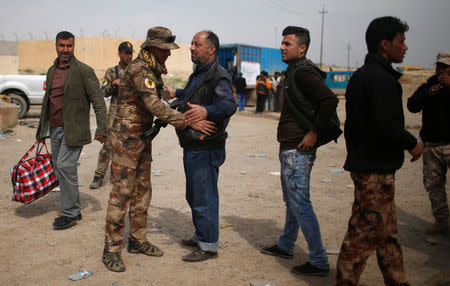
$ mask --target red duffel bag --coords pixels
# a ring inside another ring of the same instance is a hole
[[[13,193],[12,200],[28,204],[48,193],[59,184],[53,169],[52,160],[52,156],[48,151],[45,141],[36,141],[18,163],[11,169],[11,177],[13,189]],[[36,152],[34,158],[27,159],[30,154],[36,147]],[[45,146],[46,153],[40,153]]]

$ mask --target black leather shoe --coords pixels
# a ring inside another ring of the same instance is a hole
[[[312,265],[308,262],[307,261],[304,265],[295,266],[290,270],[294,273],[299,275],[308,276],[319,276],[324,277],[328,276],[329,272],[329,268],[320,268]]]
[[[269,255],[276,256],[287,259],[291,259],[293,258],[293,254],[291,254],[286,251],[282,250],[276,244],[270,247],[266,247],[261,250],[261,253],[264,254]]]
[[[204,251],[200,249],[198,249],[187,255],[182,258],[183,261],[186,262],[199,262],[214,258],[217,258],[218,255],[217,252],[214,252]]]
[[[185,240],[184,238],[182,241],[181,239],[181,244],[185,246],[193,247],[197,247],[199,245],[191,239]]]
[[[69,228],[77,224],[78,216],[74,218],[72,218],[65,216],[61,216],[57,218],[56,218],[53,224],[54,231],[55,230],[61,230]]]

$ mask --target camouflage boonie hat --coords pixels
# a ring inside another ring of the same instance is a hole
[[[437,55],[436,63],[442,63],[448,65],[450,65],[450,52],[442,52]]]
[[[174,43],[176,36],[172,34],[171,30],[167,28],[157,26],[159,27],[154,27],[149,29],[147,33],[147,37],[145,42],[141,45],[141,48],[151,47],[152,46],[168,50],[177,49],[180,47],[175,43]]]

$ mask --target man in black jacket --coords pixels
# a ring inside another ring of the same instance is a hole
[[[219,37],[211,31],[202,31],[195,35],[191,44],[191,59],[197,65],[184,90],[177,90],[175,95],[173,90],[168,88],[169,97],[176,97],[183,100],[179,110],[184,113],[186,122],[196,125],[203,133],[188,129],[177,131],[180,144],[183,149],[183,159],[186,178],[186,199],[192,210],[192,216],[195,232],[191,239],[182,240],[183,245],[198,248],[191,253],[183,257],[184,262],[198,262],[217,257],[219,230],[219,197],[217,184],[218,180],[219,168],[224,162],[226,157],[225,146],[227,135],[226,128],[230,118],[236,111],[237,106],[233,95],[231,79],[228,73],[218,62],[217,53],[219,46]]]
[[[395,17],[382,17],[371,21],[366,32],[366,40],[368,51],[364,65],[353,74],[346,91],[346,107],[345,138],[348,153],[344,168],[350,172],[355,186],[355,199],[347,230],[337,262],[337,285],[358,285],[359,278],[364,268],[367,259],[376,249],[378,262],[386,285],[408,285],[403,266],[402,250],[397,240],[397,221],[394,202],[394,173],[402,166],[404,159],[404,150],[408,150],[416,161],[422,153],[422,144],[404,128],[404,117],[402,103],[402,88],[398,80],[401,74],[392,68],[391,63],[402,63],[407,47],[405,43],[405,33],[409,26]]]
[[[329,267],[327,255],[322,243],[319,223],[313,209],[310,197],[310,176],[315,159],[317,147],[329,141],[334,140],[342,133],[340,129],[336,114],[338,100],[336,96],[325,84],[326,73],[322,71],[306,57],[310,41],[309,31],[303,27],[288,26],[283,31],[283,37],[281,48],[282,60],[289,65],[286,71],[285,94],[279,122],[277,138],[280,144],[281,182],[283,196],[286,206],[286,216],[285,227],[276,244],[262,249],[261,253],[286,258],[292,258],[295,244],[298,237],[299,228],[301,229],[307,243],[309,251],[309,261],[303,264],[292,268],[293,272],[300,275],[327,276],[329,272]],[[331,119],[337,120],[334,132],[328,132]]]
[[[246,89],[247,85],[246,80],[243,76],[242,78],[242,73],[238,73],[238,76],[234,79],[233,84],[236,89],[236,92],[238,96],[238,101],[239,111],[240,111],[244,110],[246,101]]]
[[[448,232],[449,212],[446,193],[446,177],[447,169],[450,168],[450,86],[446,83],[444,79],[450,72],[450,53],[438,53],[436,64],[436,73],[417,89],[413,95],[408,100],[408,110],[413,113],[422,112],[422,129],[420,133],[422,139],[424,143],[423,158],[423,183],[429,195],[432,211],[435,218],[435,222],[431,229],[427,230],[427,234],[440,234]]]

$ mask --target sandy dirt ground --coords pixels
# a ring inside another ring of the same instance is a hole
[[[280,177],[269,173],[279,171],[278,146],[276,140],[277,114],[267,114],[258,117],[248,110],[233,116],[229,126],[230,137],[227,144],[227,159],[220,171],[219,187],[220,191],[220,240],[221,248],[217,259],[195,264],[183,263],[180,258],[192,250],[180,245],[180,240],[191,236],[193,232],[190,210],[184,198],[185,182],[182,161],[182,152],[172,127],[164,128],[153,144],[153,170],[161,170],[161,175],[152,174],[153,196],[148,219],[148,239],[166,252],[162,258],[128,254],[125,247],[121,252],[128,269],[123,273],[112,273],[105,268],[101,261],[104,239],[105,214],[110,187],[109,183],[97,190],[88,189],[95,170],[100,143],[86,145],[79,161],[79,179],[83,219],[73,228],[56,232],[52,228],[53,219],[60,214],[60,193],[53,192],[29,205],[10,201],[12,190],[9,171],[34,141],[35,128],[18,126],[0,141],[0,285],[247,285],[254,280],[272,282],[277,285],[332,285],[335,280],[337,255],[329,254],[331,270],[328,278],[312,278],[298,276],[290,272],[291,267],[307,261],[307,248],[303,235],[299,235],[293,259],[287,260],[260,254],[261,247],[273,244],[282,231],[285,210],[280,187]],[[433,222],[428,198],[422,184],[422,161],[410,163],[408,153],[404,167],[397,173],[396,198],[400,241],[403,247],[404,259],[407,275],[412,285],[422,285],[439,273],[447,273],[450,268],[450,237],[441,237],[438,245],[432,246],[424,241],[424,232]],[[342,169],[346,153],[344,140],[342,136],[336,144],[329,144],[319,149],[311,180],[311,198],[321,226],[323,242],[329,252],[338,251],[345,233],[353,199],[352,182],[348,173],[331,173],[330,169]],[[375,257],[372,254],[361,278],[361,285],[384,285]],[[420,116],[405,112],[408,129],[417,136],[420,129]],[[83,270],[92,270],[94,275],[77,282],[69,281],[67,276]],[[404,81],[404,97],[408,98],[417,86],[417,78]],[[34,106],[25,122],[37,125],[40,108]],[[343,122],[345,100],[340,99],[339,114]],[[255,153],[267,154],[267,157],[248,157]]]

